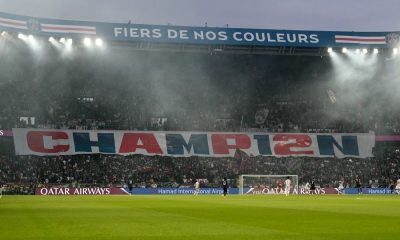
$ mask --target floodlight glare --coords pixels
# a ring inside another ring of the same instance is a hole
[[[376,47],[373,51],[374,54],[378,54],[379,52],[379,51]]]
[[[362,52],[364,54],[368,53],[368,50],[367,49],[363,49]]]
[[[355,53],[359,54],[360,53],[360,49],[356,49],[355,52]]]
[[[6,31],[2,31],[1,36],[5,36],[7,33]]]
[[[67,41],[67,44],[71,45],[73,41],[70,37]]]
[[[33,40],[34,39],[33,35],[29,35],[28,38],[29,40]]]
[[[347,48],[342,48],[342,53],[347,53]]]
[[[102,39],[98,38],[95,40],[95,44],[100,47],[101,45],[102,47],[103,43]]]
[[[61,38],[60,41],[61,43],[65,43],[66,39],[65,41],[65,38]]]
[[[398,52],[398,48],[393,48],[393,54],[395,54],[395,56]]]
[[[330,46],[327,50],[328,53],[332,53],[333,51],[333,50]]]
[[[55,41],[56,40],[52,37],[49,37],[48,41],[51,42]]]
[[[19,33],[18,36],[19,39],[23,39],[24,37],[25,36],[21,33]]]
[[[83,42],[85,46],[89,46],[87,47],[91,46],[92,42],[90,38],[84,38]]]

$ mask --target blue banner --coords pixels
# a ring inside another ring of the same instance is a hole
[[[397,192],[394,192],[388,188],[360,188],[362,189],[356,188],[345,188],[343,191],[343,193],[348,194],[385,194],[394,194]]]
[[[136,195],[150,195],[148,194],[155,195],[192,195],[196,192],[194,188],[133,188],[131,192],[129,193]],[[223,189],[221,188],[201,188],[199,193],[197,194],[202,195],[222,195],[223,193]],[[237,194],[239,193],[239,189],[237,188],[229,188],[228,190],[228,194]],[[124,189],[128,192],[129,192],[129,189]]]
[[[59,20],[24,16],[4,13],[0,13],[0,30],[2,30],[47,36],[60,37],[80,37],[85,36],[100,37],[108,40],[119,41],[146,42],[189,44],[232,45],[259,46],[284,47],[375,47],[384,48],[397,46],[400,42],[400,32],[344,32],[322,31],[305,31],[262,29],[228,28],[180,26],[112,23],[91,22],[83,21]]]

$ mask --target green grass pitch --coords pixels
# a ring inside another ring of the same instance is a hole
[[[0,238],[5,240],[16,239],[26,240],[39,239],[75,240],[80,239],[146,239],[224,239],[228,240],[239,239],[300,239],[304,240],[323,239],[364,239],[400,239],[400,196],[347,195],[343,196],[280,196],[276,195],[252,196],[231,195],[226,198],[214,195],[204,196],[159,196],[4,196],[0,201]]]

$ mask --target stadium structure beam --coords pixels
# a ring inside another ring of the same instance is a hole
[[[109,48],[111,51],[113,48],[129,50],[154,51],[179,52],[202,52],[212,54],[245,54],[268,55],[287,55],[310,56],[329,56],[323,48],[306,48],[284,47],[249,46],[227,45],[210,45],[188,44],[163,43],[141,42],[134,42],[136,43],[128,42],[108,42]]]

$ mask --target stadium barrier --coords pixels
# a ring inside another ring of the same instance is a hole
[[[193,188],[133,188],[131,191],[127,188],[119,188],[115,187],[107,188],[74,188],[53,187],[49,188],[36,188],[35,195],[126,195],[130,194],[137,195],[193,195],[196,190]],[[343,191],[344,194],[400,194],[387,188],[362,188],[360,192],[358,188],[345,188]],[[338,188],[316,188],[315,190],[309,191],[303,188],[300,188],[291,192],[291,194],[308,195],[324,195],[339,194]],[[283,192],[279,193],[274,189],[268,188],[258,189],[254,192],[249,188],[244,188],[245,195],[270,195],[283,194]],[[201,188],[199,194],[204,195],[222,195],[223,192],[222,188]],[[229,188],[228,194],[233,195],[239,194],[239,188]]]

